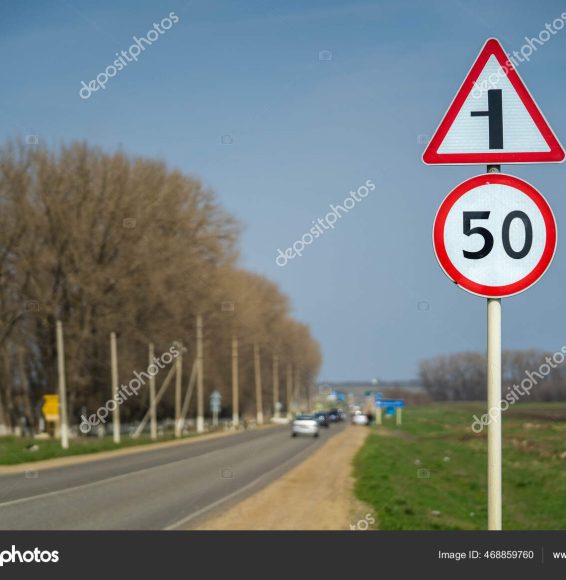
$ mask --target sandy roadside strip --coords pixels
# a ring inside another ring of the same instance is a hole
[[[327,443],[303,462],[256,494],[242,501],[226,512],[203,522],[197,529],[204,530],[348,530],[359,521],[364,519],[372,510],[356,499],[353,493],[352,460],[370,432],[366,427],[349,426],[342,432],[329,439]]]
[[[29,462],[12,465],[4,465],[0,466],[0,475],[16,474],[25,472],[29,470],[36,470],[36,471],[81,464],[112,458],[140,453],[157,449],[162,449],[201,442],[214,439],[231,436],[243,431],[225,431],[198,435],[177,440],[144,444],[113,450],[90,453]],[[278,425],[267,424],[257,428],[262,429],[274,427]]]

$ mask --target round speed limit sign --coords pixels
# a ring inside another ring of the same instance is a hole
[[[517,294],[534,284],[544,273],[552,261],[556,246],[556,224],[550,207],[542,195],[528,183],[510,175],[494,173],[477,176],[461,183],[445,198],[436,215],[433,231],[433,241],[437,259],[447,276],[468,292],[485,297],[502,297]]]

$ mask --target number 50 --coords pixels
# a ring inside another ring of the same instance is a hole
[[[520,259],[525,257],[529,252],[532,246],[533,237],[532,232],[532,224],[527,214],[519,210],[511,211],[505,218],[502,227],[502,240],[504,249],[508,256],[514,259]],[[484,240],[484,245],[479,251],[471,251],[463,250],[464,257],[470,259],[480,259],[485,257],[492,251],[494,244],[494,238],[491,232],[484,227],[479,226],[471,227],[471,220],[489,219],[490,211],[468,211],[463,213],[463,232],[467,237],[477,233],[482,236]],[[524,244],[521,250],[515,251],[512,247],[510,241],[510,227],[514,219],[521,219],[525,230],[525,237]]]

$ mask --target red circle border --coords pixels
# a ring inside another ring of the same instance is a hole
[[[433,243],[436,256],[439,263],[445,274],[459,286],[470,293],[485,297],[498,298],[515,295],[525,290],[537,282],[545,272],[552,261],[556,249],[557,235],[555,218],[547,201],[535,188],[528,183],[516,177],[500,173],[478,175],[463,182],[453,189],[443,201],[435,217],[433,229]],[[506,185],[519,190],[525,194],[535,203],[542,214],[546,230],[546,244],[539,262],[527,276],[511,284],[500,286],[491,286],[480,284],[471,280],[458,271],[448,256],[444,242],[444,228],[448,214],[453,206],[464,194],[473,189],[488,184],[495,184]]]

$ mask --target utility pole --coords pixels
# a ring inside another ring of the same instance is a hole
[[[182,353],[183,347],[181,343],[178,343],[179,354],[177,355],[175,363],[176,370],[175,372],[176,376],[175,387],[175,437],[177,438],[181,437],[182,433],[181,404],[182,369]]]
[[[56,335],[57,351],[58,365],[59,387],[60,422],[60,430],[61,444],[63,449],[68,449],[69,445],[68,436],[67,407],[66,394],[65,365],[64,354],[63,327],[61,321],[56,321]]]
[[[294,399],[299,401],[299,408],[302,413],[303,409],[303,407],[302,409],[303,403],[301,397],[300,388],[299,371],[298,366],[295,365],[293,371],[294,369]]]
[[[238,348],[238,338],[234,334],[232,337],[232,408],[233,412],[232,415],[233,427],[239,427],[239,381]]]
[[[260,356],[259,346],[255,341],[253,346],[254,354],[254,363],[255,379],[256,401],[256,414],[257,424],[259,425],[263,424],[263,414],[262,391],[261,375]]]
[[[156,440],[157,438],[156,404],[155,397],[155,375],[150,374],[149,385],[150,411],[150,436],[152,440]],[[150,342],[149,347],[148,362],[148,366],[154,363],[154,344]]]
[[[119,444],[120,442],[120,412],[117,400],[118,386],[118,371],[117,348],[116,333],[112,331],[110,335],[111,357],[111,369],[112,391],[112,398],[114,402],[114,408],[112,412],[113,430],[113,439],[114,443]]]
[[[204,396],[203,373],[203,324],[202,315],[198,314],[196,318],[196,343],[197,371],[197,412],[196,427],[197,433],[202,433],[204,430]]]
[[[273,395],[274,417],[279,418],[279,381],[279,356],[276,352],[273,355]]]
[[[286,384],[287,406],[287,415],[290,420],[292,416],[293,389],[292,368],[292,364],[288,362],[286,365]]]
[[[172,379],[175,374],[175,366],[172,364],[167,375],[155,397],[155,406],[159,403],[167,389]],[[132,435],[135,438],[139,436],[143,431],[146,425],[151,413],[150,414],[151,409],[148,409],[142,420]]]

